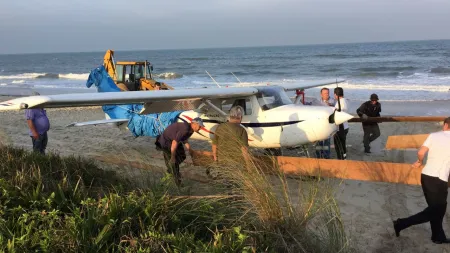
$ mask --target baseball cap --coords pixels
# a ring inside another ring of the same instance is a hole
[[[204,127],[203,120],[199,117],[197,117],[193,119],[192,122],[192,123],[196,123],[200,125],[202,127]]]
[[[377,95],[378,94],[371,94],[370,99],[371,101],[375,101],[373,100],[378,101],[379,99]]]

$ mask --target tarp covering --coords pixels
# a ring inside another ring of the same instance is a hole
[[[99,92],[119,92],[121,91],[117,86],[113,80],[106,71],[104,67],[105,66],[101,66],[97,68],[96,68],[91,71],[87,81],[85,85],[89,88],[94,84],[97,88],[98,93]]]
[[[143,109],[143,104],[127,104],[125,105],[106,105],[102,106],[103,111],[112,119],[129,119],[128,128],[135,137],[142,136],[150,136],[155,137],[160,134],[169,125],[177,121],[177,118],[182,111],[169,112],[165,113],[158,113],[143,115],[137,114]],[[122,92],[120,90],[106,71],[104,67],[101,66],[92,70],[85,85],[89,88],[94,84],[97,88],[97,92]]]

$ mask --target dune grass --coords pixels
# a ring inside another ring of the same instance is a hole
[[[135,186],[131,180],[118,175],[113,171],[100,168],[94,161],[76,157],[63,157],[53,154],[44,156],[11,147],[0,147],[0,252],[203,252],[353,252],[339,217],[339,210],[334,200],[331,188],[324,182],[312,181],[305,183],[294,181],[294,185],[274,168],[275,176],[269,176],[255,163],[243,170],[242,164],[231,164],[225,168],[220,167],[222,180],[215,181],[215,185],[224,190],[222,195],[200,197],[184,195],[182,191],[174,191],[170,180],[162,180],[145,188]],[[298,198],[293,200],[290,196],[293,190],[298,191]]]

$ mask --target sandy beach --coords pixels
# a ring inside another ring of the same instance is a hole
[[[357,247],[360,252],[450,252],[450,246],[433,244],[430,239],[431,235],[429,223],[409,228],[402,232],[400,237],[396,239],[392,225],[392,220],[410,215],[422,210],[426,205],[420,186],[343,180],[338,187],[336,196],[340,207],[344,224],[352,241]],[[77,155],[95,158],[113,156],[117,160],[127,163],[134,162],[145,165],[150,169],[150,173],[165,171],[164,161],[161,154],[154,149],[154,139],[147,137],[134,138],[130,132],[106,125],[71,128],[66,127],[69,123],[103,119],[105,115],[99,106],[87,108],[46,109],[52,126],[49,135],[48,150],[63,155]],[[414,150],[402,151],[385,151],[384,147],[388,135],[409,134],[422,134],[440,130],[440,123],[380,123],[381,137],[372,144],[372,154],[364,155],[362,140],[363,133],[360,123],[351,123],[347,141],[350,146],[348,150],[348,158],[354,160],[399,162],[406,163],[412,163],[416,158]],[[28,134],[28,129],[24,116],[24,112],[2,112],[0,116],[1,121],[0,130],[1,141],[5,143],[26,148],[31,150],[31,140]],[[421,102],[382,102],[384,115],[450,115],[447,101]],[[204,168],[193,167],[188,159],[186,164],[182,165],[182,174],[194,184],[202,185],[202,180],[206,178],[204,174]],[[210,145],[205,142],[193,142],[193,148],[197,149],[210,150]],[[450,215],[447,213],[444,219],[444,228],[450,236]],[[350,105],[352,114],[360,102],[352,101]],[[7,96],[0,96],[0,101],[9,100]]]

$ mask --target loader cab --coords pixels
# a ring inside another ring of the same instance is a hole
[[[136,91],[140,90],[141,79],[148,80],[152,80],[152,76],[153,66],[147,61],[143,62],[116,62],[116,82],[118,86],[124,86],[130,91]]]

